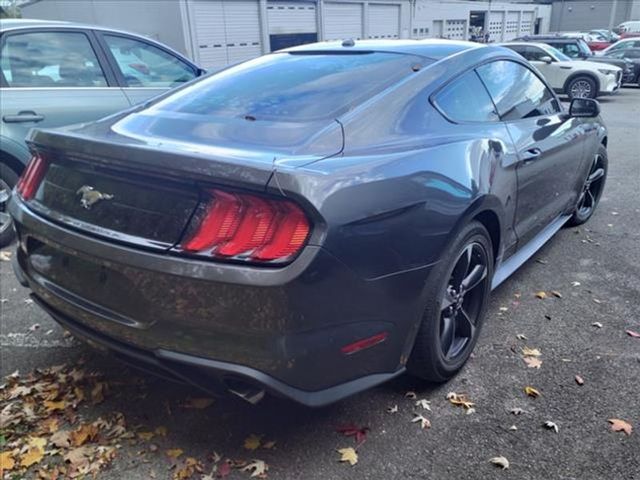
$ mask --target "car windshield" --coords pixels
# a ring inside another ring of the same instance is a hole
[[[572,59],[568,56],[563,53],[559,50],[554,47],[550,46],[545,46],[545,50],[553,56],[559,61],[572,61]]]
[[[432,62],[424,58],[405,54],[355,51],[347,53],[322,52],[288,53],[271,54],[230,68],[182,90],[153,106],[150,110],[201,115],[216,117],[293,122],[304,120],[319,120],[337,117],[393,84],[413,73],[416,65]]]

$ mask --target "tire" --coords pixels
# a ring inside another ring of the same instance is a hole
[[[12,242],[15,236],[11,219],[5,216],[8,201],[11,191],[17,182],[18,176],[11,168],[4,164],[0,164],[0,248],[4,248]]]
[[[598,91],[596,82],[592,77],[581,75],[574,78],[567,84],[566,91],[567,96],[571,99],[576,98],[586,98],[595,99],[598,95]]]
[[[591,218],[597,207],[603,192],[606,181],[608,170],[608,157],[606,148],[601,144],[592,161],[592,165],[589,171],[588,175],[583,184],[579,198],[571,218],[566,225],[571,226],[576,226],[584,224]]]
[[[413,375],[432,382],[445,382],[454,376],[462,367],[468,359],[480,333],[488,302],[493,272],[493,251],[490,237],[485,227],[476,220],[465,226],[455,237],[430,276],[425,289],[426,303],[420,326],[407,367],[409,372]],[[456,300],[454,305],[444,308],[455,297],[460,298],[459,293],[463,287],[451,291],[452,284],[459,283],[460,278],[470,278],[469,272],[476,272],[474,265],[476,261],[484,263],[483,276],[475,286],[467,290],[461,301]],[[459,264],[463,257],[467,257],[470,250],[472,259],[466,272],[461,274],[464,264]],[[459,322],[464,316],[464,312],[471,322]],[[468,339],[456,340],[456,333]],[[453,334],[447,335],[453,325]],[[473,328],[467,329],[470,324]]]

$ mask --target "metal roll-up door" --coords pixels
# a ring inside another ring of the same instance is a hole
[[[269,34],[287,34],[317,32],[316,4],[312,2],[274,1],[269,1],[267,5],[267,13]]]
[[[501,11],[491,11],[489,19],[489,30],[490,40],[496,42],[502,41],[502,35],[504,24],[504,19],[505,13]]]
[[[227,53],[223,5],[222,1],[202,0],[195,0],[190,3],[191,9],[191,16],[193,20],[194,49],[199,65],[207,69],[225,66],[227,63]]]
[[[513,39],[517,37],[518,35],[519,12],[515,11],[507,11],[506,21],[505,32],[503,41],[508,41]]]
[[[450,39],[460,40],[466,38],[466,20],[447,20],[445,26],[445,38]]]
[[[369,3],[368,34],[369,38],[399,38],[400,34],[400,5],[394,4],[377,4]]]
[[[257,0],[225,0],[223,4],[227,46],[227,58],[229,65],[260,56],[262,54],[259,4]]]
[[[318,40],[317,27],[317,10],[315,2],[275,0],[267,2],[267,18],[270,46],[270,50],[274,51],[303,44],[316,42]]]
[[[522,12],[522,19],[520,25],[520,29],[519,34],[520,36],[527,35],[531,34],[533,32],[534,22],[534,12]]]
[[[356,39],[363,39],[363,4],[353,3],[340,3],[326,2],[323,7],[323,18],[324,34],[325,40],[347,39],[351,38]]]

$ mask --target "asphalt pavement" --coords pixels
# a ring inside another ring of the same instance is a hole
[[[14,278],[9,262],[0,261],[1,371],[3,377],[17,370],[23,375],[36,368],[67,364],[102,372],[109,387],[101,403],[82,402],[76,411],[81,419],[93,420],[117,411],[125,416],[128,428],[137,431],[166,427],[166,433],[149,440],[122,441],[116,457],[98,478],[135,480],[171,478],[179,470],[182,459],[192,457],[202,463],[203,474],[210,473],[219,454],[218,468],[229,458],[239,464],[258,458],[268,464],[268,479],[576,479],[640,479],[640,338],[632,338],[625,330],[640,331],[640,88],[625,88],[616,96],[602,100],[603,115],[609,128],[609,177],[599,209],[587,225],[562,230],[540,252],[493,293],[486,323],[472,360],[455,379],[444,385],[424,384],[406,376],[326,408],[312,410],[270,397],[254,407],[232,398],[218,399],[206,408],[184,408],[185,399],[204,396],[196,390],[141,374],[69,337],[39,307],[28,300],[28,293]],[[357,446],[358,462],[354,466],[340,462],[339,448],[356,447],[355,439],[336,432],[337,427],[351,424],[366,430],[365,442]],[[529,368],[522,358],[524,346],[541,351],[539,368]],[[475,404],[471,413],[446,399],[449,392],[463,394]],[[631,435],[611,431],[609,418],[623,419],[633,427]],[[251,434],[261,437],[261,447],[249,451],[243,444]],[[504,456],[510,463],[505,471],[489,462],[490,457]],[[432,427],[423,429],[412,420],[416,411],[429,420]],[[250,473],[233,468],[227,479],[249,478]],[[176,469],[166,450],[182,449]],[[527,396],[523,390],[530,385],[540,392],[538,399]],[[414,404],[419,399],[429,400],[430,411]],[[36,478],[33,469],[16,478]],[[558,431],[543,425],[547,421],[556,423]],[[536,298],[539,291],[547,292],[548,298]],[[512,409],[523,409],[520,415],[511,414]],[[404,396],[415,391],[416,400]],[[576,374],[585,382],[578,385]],[[190,478],[201,479],[197,472]]]

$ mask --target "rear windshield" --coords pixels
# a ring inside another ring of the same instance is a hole
[[[328,53],[283,53],[267,55],[225,70],[184,89],[154,105],[151,110],[218,117],[236,117],[259,120],[294,122],[304,120],[318,120],[338,117],[387,87],[412,74],[416,65],[423,65],[431,60],[404,54],[374,52]]]

